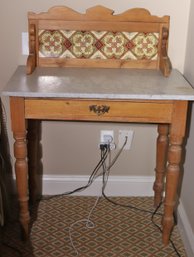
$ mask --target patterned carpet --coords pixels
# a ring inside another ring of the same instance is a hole
[[[15,222],[10,223],[0,232],[1,240],[5,243],[0,245],[0,257],[15,257],[19,256],[26,257],[72,257],[77,256],[75,251],[72,246],[73,243],[79,253],[79,257],[133,257],[166,257],[177,256],[171,244],[164,248],[161,242],[161,233],[152,223],[150,214],[114,205],[103,198],[100,199],[93,211],[90,218],[94,224],[93,228],[86,228],[86,220],[96,201],[96,197],[90,197],[66,196],[64,197],[59,197],[40,202],[32,211],[33,222],[31,232],[31,238],[29,242],[25,243],[20,240],[19,224]],[[122,204],[131,204],[139,208],[153,211],[153,198],[149,197],[116,197],[111,199]],[[181,256],[186,256],[184,249],[177,227],[172,232],[172,239]],[[157,224],[160,225],[161,216],[156,216],[154,219]],[[69,229],[71,225],[71,229],[72,243],[70,242]],[[13,246],[13,250],[5,245]],[[82,223],[77,221],[82,219]],[[18,248],[17,252],[14,248]]]

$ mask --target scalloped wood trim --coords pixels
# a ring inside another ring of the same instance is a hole
[[[95,20],[102,21],[130,21],[132,20],[136,22],[155,22],[162,23],[169,22],[169,16],[158,17],[156,16],[151,15],[149,11],[145,9],[141,8],[136,8],[130,9],[120,14],[114,14],[114,11],[105,7],[99,5],[94,7],[93,7],[86,10],[85,14],[80,13],[70,8],[62,6],[55,6],[49,9],[48,12],[43,12],[38,14],[31,12],[28,13],[28,18],[31,19],[46,19],[53,20],[51,19],[60,20],[74,20],[74,21],[78,20],[85,21],[83,20],[97,21]]]

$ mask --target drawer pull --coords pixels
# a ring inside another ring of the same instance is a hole
[[[89,108],[90,112],[94,112],[95,113],[99,116],[109,112],[110,107],[105,105],[99,105],[101,106],[95,105],[90,105]]]

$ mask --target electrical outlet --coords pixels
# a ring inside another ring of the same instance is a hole
[[[132,142],[134,131],[132,130],[119,130],[118,141],[118,148],[121,149],[126,139],[127,136],[127,142],[123,149],[126,150],[130,150]]]
[[[100,137],[100,143],[112,143],[114,140],[114,131],[112,130],[101,130]]]
[[[100,144],[110,144],[110,149],[113,150],[117,147],[116,146],[114,142],[114,131],[112,130],[101,130],[100,133]]]

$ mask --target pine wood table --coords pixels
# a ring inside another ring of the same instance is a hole
[[[174,224],[173,213],[177,195],[177,190],[179,178],[182,147],[186,124],[188,102],[194,100],[194,91],[188,83],[178,71],[174,70],[168,78],[164,77],[159,71],[151,70],[101,69],[95,68],[91,69],[71,68],[62,69],[58,68],[42,68],[38,67],[30,76],[26,75],[24,66],[19,66],[2,94],[10,97],[11,119],[13,134],[15,140],[14,149],[14,153],[16,160],[15,167],[19,204],[20,202],[20,219],[22,227],[26,236],[29,234],[29,222],[30,218],[28,206],[29,195],[33,198],[35,186],[32,175],[36,169],[36,150],[30,150],[30,145],[35,142],[36,128],[30,125],[31,121],[46,120],[83,121],[153,123],[158,124],[158,132],[156,162],[156,176],[153,188],[155,192],[155,207],[159,204],[162,199],[165,180],[165,190],[164,213],[162,220],[163,228],[163,244],[168,244],[170,234]],[[30,185],[30,190],[28,187],[28,175],[31,180]],[[28,145],[26,138],[27,131],[28,133]],[[28,169],[27,156],[29,161],[29,171]],[[137,156],[137,160],[141,159],[141,156]]]

